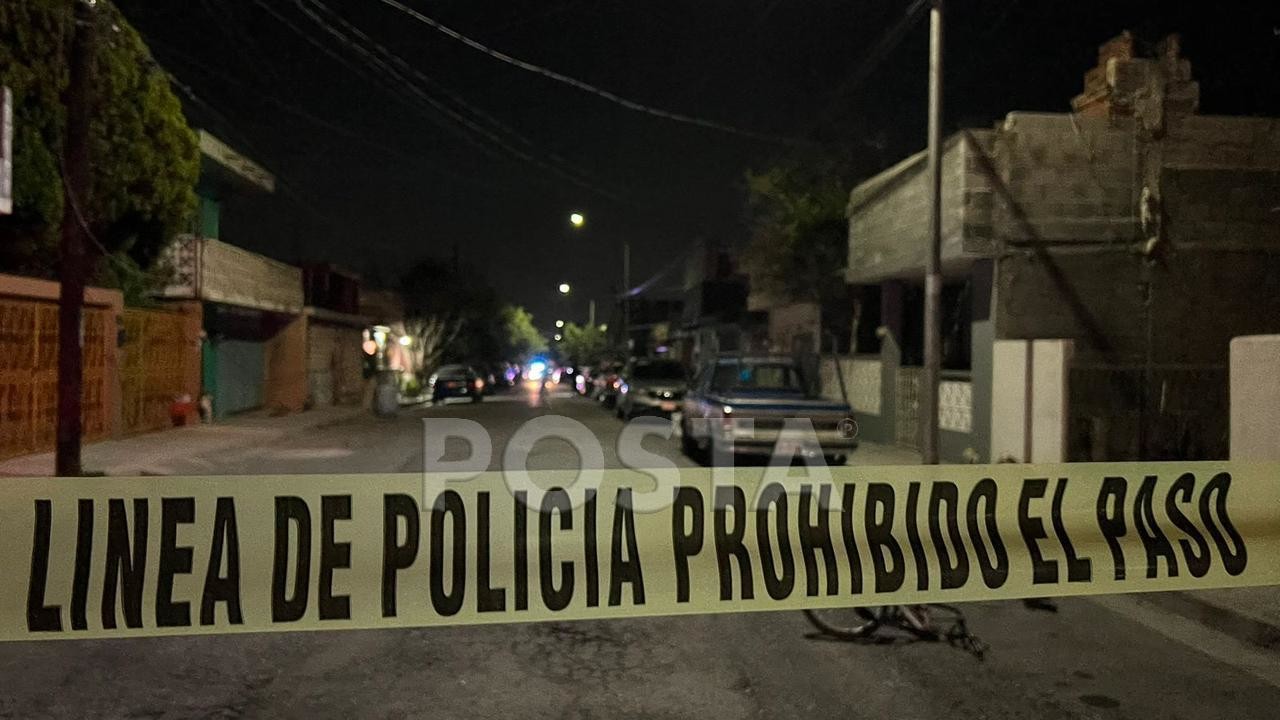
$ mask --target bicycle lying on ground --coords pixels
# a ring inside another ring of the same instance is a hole
[[[919,640],[932,641],[946,640],[950,645],[963,649],[981,660],[989,647],[968,630],[963,613],[957,607],[941,604],[923,605],[893,605],[889,606],[803,610],[808,621],[824,635],[843,640],[870,640],[883,628],[900,630]],[[940,630],[935,618],[935,611],[941,611],[951,622],[945,630]]]

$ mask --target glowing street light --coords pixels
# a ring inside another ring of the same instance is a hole
[[[399,344],[406,347],[412,344],[412,337],[407,335],[399,337]]]
[[[555,323],[556,328],[563,328],[565,325],[565,321],[561,320],[557,320]]]
[[[571,289],[570,285],[567,283],[560,283],[558,287],[559,294],[565,295],[569,294]]]
[[[561,333],[557,333],[554,335],[554,339],[557,343],[558,342],[562,341],[563,337]]]
[[[585,223],[585,216],[579,212],[574,212],[570,214],[569,219],[571,225],[576,228],[581,228]]]

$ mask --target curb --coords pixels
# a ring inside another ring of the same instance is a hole
[[[1168,591],[1143,594],[1135,597],[1141,602],[1154,605],[1244,642],[1267,650],[1280,651],[1280,627],[1246,615],[1227,607],[1211,603],[1184,592]]]

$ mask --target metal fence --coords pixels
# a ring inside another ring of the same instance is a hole
[[[1226,458],[1228,453],[1229,403],[1228,368],[1224,365],[1160,364],[1136,365],[1076,365],[1069,370],[1069,461],[1140,460],[1193,460]]]
[[[125,342],[121,347],[122,422],[124,433],[134,433],[160,429],[171,425],[170,408],[175,399],[186,390],[185,385],[189,370],[188,364],[195,359],[190,351],[184,347],[186,318],[180,313],[160,310],[126,309],[124,315]]]

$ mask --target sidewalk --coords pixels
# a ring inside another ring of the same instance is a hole
[[[1249,644],[1271,650],[1280,650],[1280,586],[1257,587],[1194,591],[1156,592],[1137,596],[1144,602],[1176,614]]]
[[[87,473],[121,476],[167,474],[165,466],[173,461],[202,456],[229,448],[268,444],[281,438],[338,423],[369,412],[365,407],[329,407],[281,416],[254,414],[239,416],[213,424],[189,426],[147,433],[114,440],[107,440],[83,446],[82,463]],[[54,475],[54,452],[45,452],[0,461],[0,476],[46,477]]]

